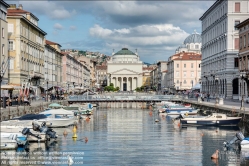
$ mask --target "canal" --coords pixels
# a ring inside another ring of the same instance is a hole
[[[237,127],[189,127],[180,129],[173,125],[170,117],[160,115],[155,111],[136,109],[104,109],[94,110],[94,114],[90,121],[80,121],[77,128],[77,138],[73,141],[73,127],[54,129],[60,136],[57,141],[47,145],[40,143],[31,143],[29,152],[25,154],[24,152],[14,154],[19,157],[19,166],[22,161],[24,165],[67,165],[67,155],[70,154],[75,162],[73,165],[104,166],[129,166],[133,165],[138,166],[164,165],[171,166],[207,166],[218,165],[222,166],[231,165],[240,165],[244,166],[249,165],[249,160],[246,160],[240,151],[233,149],[226,152],[223,148],[223,142],[232,138],[240,129]],[[211,160],[211,156],[218,148],[220,151],[220,156],[218,160]],[[68,134],[65,138],[62,134],[66,130]],[[28,163],[25,161],[33,161],[37,163]],[[154,122],[157,118],[160,122]],[[20,157],[28,157],[28,160]]]

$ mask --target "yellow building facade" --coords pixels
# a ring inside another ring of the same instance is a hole
[[[28,82],[32,86],[39,91],[39,87],[43,85],[44,79],[44,59],[45,41],[45,37],[46,33],[38,27],[38,23],[39,19],[31,13],[27,11],[23,10],[22,5],[20,5],[17,8],[16,5],[10,5],[10,8],[8,8],[7,18],[8,24],[9,53],[9,56],[12,57],[9,62],[9,84],[18,85]]]

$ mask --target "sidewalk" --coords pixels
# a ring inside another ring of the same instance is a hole
[[[1,108],[1,120],[7,120],[16,116],[20,116],[26,114],[34,113],[38,113],[42,111],[46,108],[47,108],[49,104],[56,102],[57,103],[67,103],[67,101],[65,100],[55,100],[47,102],[46,102],[43,100],[38,100],[36,101],[31,101],[31,106],[23,106],[25,105],[17,106],[18,105],[12,106],[8,106],[5,108]]]
[[[237,100],[225,99],[223,99],[223,105],[218,104],[217,106],[218,108],[227,110],[234,111],[242,113],[244,113],[244,110],[241,110],[241,101]],[[215,101],[217,100],[213,99],[210,99],[210,100],[208,103],[206,97],[204,101],[200,102],[197,101],[197,98],[190,98],[188,99],[183,99],[183,101],[188,101],[194,104],[204,105],[207,106],[211,106],[215,107]],[[245,103],[244,102],[244,106],[246,114],[249,114],[249,104]]]

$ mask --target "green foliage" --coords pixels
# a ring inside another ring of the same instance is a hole
[[[112,83],[110,83],[110,86],[114,87],[114,84]]]
[[[137,87],[135,90],[138,92],[142,91],[141,90],[141,87]]]
[[[117,87],[116,86],[115,91],[119,91],[119,89],[121,88]]]
[[[112,86],[107,86],[103,89],[106,91],[111,92],[109,91],[114,91],[116,89]]]

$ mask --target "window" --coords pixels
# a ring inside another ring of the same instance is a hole
[[[177,84],[179,84],[179,80],[177,80]]]
[[[184,82],[185,85],[187,83],[185,79]]]
[[[234,41],[234,49],[239,49],[239,38],[235,38]]]
[[[240,12],[240,2],[235,2],[235,12]]]
[[[195,72],[191,71],[191,77],[194,77],[194,73]]]
[[[248,34],[248,47],[249,45],[249,32]]]
[[[14,24],[9,24],[8,22],[8,32],[14,33],[12,32],[14,32],[13,25]]]
[[[2,44],[2,55],[3,57],[5,52],[4,51],[4,44]]]
[[[191,63],[191,68],[193,68],[193,63]]]
[[[14,61],[15,60],[11,59],[9,61],[9,69],[14,69]]]
[[[186,68],[186,64],[184,64],[184,68]]]
[[[199,45],[195,45],[195,49],[199,49]]]
[[[176,72],[176,77],[179,77],[179,71]]]
[[[237,68],[239,67],[239,59],[238,58],[234,58],[234,67]]]
[[[239,45],[240,49],[242,49],[242,36],[240,36]]]
[[[186,72],[183,72],[183,76],[186,77]]]
[[[4,35],[4,28],[2,28],[2,38],[6,37]]]
[[[246,45],[246,35],[244,35],[244,41],[243,39],[244,44],[243,44],[245,49]]]
[[[14,50],[13,47],[13,41],[9,41],[9,49],[10,51]]]
[[[177,64],[177,68],[179,68],[179,64]]]
[[[201,68],[201,64],[199,64],[199,68]]]
[[[235,20],[234,26],[238,25],[239,23],[240,25],[240,21],[239,20]],[[237,30],[239,29],[235,27],[235,30]]]

